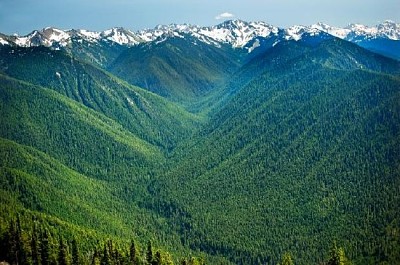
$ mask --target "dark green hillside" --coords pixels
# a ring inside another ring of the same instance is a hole
[[[91,43],[87,41],[80,38],[73,37],[71,43],[66,47],[62,49],[76,58],[96,65],[104,69],[106,69],[123,51],[127,49],[127,47],[114,43],[104,41]]]
[[[358,45],[365,48],[382,55],[398,60],[400,60],[400,42],[395,40],[384,39],[380,39],[379,38],[375,39],[370,39],[364,40],[357,42],[357,46]]]
[[[52,90],[37,86],[5,76],[0,76],[0,115],[1,119],[0,136],[0,203],[1,207],[0,220],[8,221],[17,215],[28,212],[30,216],[43,214],[45,220],[49,220],[57,230],[56,234],[60,233],[71,239],[73,235],[90,246],[96,245],[96,240],[112,238],[125,242],[131,239],[137,240],[143,245],[150,239],[167,249],[184,257],[190,253],[179,244],[179,234],[169,230],[167,218],[152,211],[146,206],[151,199],[147,186],[154,176],[154,172],[166,161],[163,153],[156,147],[138,138],[115,121]],[[0,238],[7,227],[5,222],[0,227]]]
[[[28,224],[31,216],[41,217],[40,223],[47,223],[55,233],[70,239],[74,237],[81,241],[82,247],[86,249],[95,245],[97,240],[110,238],[114,238],[120,242],[127,242],[132,239],[143,245],[150,240],[181,255],[188,253],[174,240],[179,236],[168,230],[163,218],[157,217],[147,209],[140,207],[140,202],[131,200],[128,204],[124,197],[128,195],[142,201],[146,195],[146,191],[142,190],[144,180],[131,174],[130,187],[123,187],[123,180],[114,181],[106,181],[90,178],[69,168],[50,156],[31,147],[26,146],[1,138],[0,143],[0,154],[2,158],[0,162],[0,181],[1,185],[0,194],[0,221],[0,238],[7,227],[7,223],[17,216],[17,214],[25,216],[24,225]],[[116,191],[123,190],[133,194],[121,194]]]
[[[103,71],[91,65],[75,60],[61,51],[53,51],[43,47],[27,48],[20,48],[2,47],[1,51],[0,70],[10,76],[35,84],[50,88],[116,121],[132,133],[142,139],[165,149],[171,148],[182,138],[188,135],[197,122],[197,118],[183,110],[183,109],[152,93],[130,85]]]
[[[228,47],[218,48],[211,45],[208,45],[189,36],[185,36],[185,38],[176,37],[168,39],[159,43],[152,43],[142,44],[131,48],[122,53],[118,59],[109,68],[111,72],[130,83],[146,89],[173,100],[185,103],[204,95],[223,84],[225,80],[239,65],[237,52]]]
[[[352,43],[337,39],[332,39],[334,40],[322,42],[314,52],[307,54],[305,59],[309,58],[314,62],[323,62],[324,66],[332,68],[351,70],[354,69],[361,69],[374,71],[383,73],[396,74],[400,74],[400,62],[378,54],[373,53]]]
[[[1,139],[1,155],[3,159],[0,166],[1,172],[2,193],[12,194],[14,198],[21,202],[24,208],[42,212],[50,216],[55,216],[63,220],[88,229],[96,228],[98,232],[102,233],[106,232],[117,235],[132,233],[130,229],[133,225],[121,222],[129,218],[122,219],[116,212],[123,213],[128,210],[120,211],[125,208],[118,197],[112,195],[112,187],[105,182],[89,178],[72,170],[49,156],[31,147],[20,145],[8,140]]]
[[[292,41],[282,42],[255,57],[249,56],[250,60],[246,61],[244,65],[237,71],[227,87],[230,91],[235,91],[254,78],[267,71],[273,71],[278,68],[284,69],[288,66],[292,66],[296,67],[296,61],[301,60],[312,62],[318,62],[329,68],[336,68],[346,70],[357,69],[361,69],[394,74],[400,74],[400,64],[399,62],[371,52],[354,44],[335,38],[322,41],[316,46],[303,42]]]
[[[130,172],[131,177],[148,171],[149,166],[164,160],[160,150],[139,138],[123,128],[120,124],[90,109],[51,90],[21,82],[1,75],[1,103],[0,107],[1,121],[0,137],[12,140],[25,145],[34,147],[46,153],[72,168],[92,177],[106,179],[121,178]]]
[[[270,71],[255,79],[237,93],[214,117],[209,125],[196,139],[186,142],[175,157],[176,164],[162,180],[158,191],[178,204],[183,206],[192,217],[192,226],[182,236],[193,249],[200,249],[210,253],[223,253],[238,263],[251,264],[258,259],[277,262],[283,251],[290,251],[298,264],[315,264],[325,259],[324,252],[334,240],[344,245],[355,264],[372,264],[385,260],[392,264],[398,259],[399,247],[398,233],[400,218],[397,208],[399,204],[400,166],[400,79],[391,76],[359,70],[335,70],[320,64],[311,62],[305,57]],[[322,62],[335,60],[331,57],[320,58]]]
[[[204,264],[204,258],[184,255],[172,255],[164,249],[160,249],[153,241],[145,238],[132,237],[129,241],[120,237],[101,234],[98,229],[92,230],[80,227],[43,213],[24,209],[20,203],[8,193],[1,191],[0,203],[1,214],[0,219],[0,259],[3,263],[12,264],[113,264],[126,265],[130,264],[157,265],[170,265],[185,262],[189,264]]]
[[[227,94],[233,94],[240,89],[254,78],[258,78],[261,74],[267,71],[270,71],[280,66],[285,66],[291,61],[295,60],[304,54],[313,50],[312,47],[301,42],[292,41],[288,41],[279,43],[275,46],[266,50],[255,56],[250,53],[244,63],[232,77],[229,81],[225,88]]]

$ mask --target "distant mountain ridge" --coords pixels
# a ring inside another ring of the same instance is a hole
[[[372,45],[371,42],[384,41],[396,43],[395,48],[400,47],[400,24],[388,20],[378,25],[371,27],[359,24],[350,24],[349,26],[342,28],[331,26],[323,23],[319,23],[308,26],[295,25],[286,29],[273,26],[264,22],[248,22],[240,20],[229,20],[217,25],[208,27],[203,27],[187,24],[181,24],[159,25],[152,29],[147,29],[134,32],[130,30],[118,27],[100,32],[91,31],[83,29],[77,30],[64,30],[48,27],[41,30],[36,30],[25,36],[14,35],[8,36],[0,33],[0,44],[5,45],[14,45],[22,47],[41,46],[52,47],[58,49],[63,48],[67,48],[75,42],[81,43],[84,41],[90,43],[107,43],[111,45],[119,45],[128,47],[148,42],[160,42],[164,41],[170,37],[180,37],[184,38],[185,35],[190,35],[203,42],[217,46],[224,44],[228,44],[235,48],[243,48],[247,49],[249,53],[255,50],[258,44],[252,45],[248,45],[259,38],[276,38],[275,44],[283,40],[300,40],[304,34],[309,35],[317,35],[324,33],[358,44],[361,46],[378,52],[381,51],[380,44]],[[391,54],[383,54],[399,59],[400,55],[398,51]]]

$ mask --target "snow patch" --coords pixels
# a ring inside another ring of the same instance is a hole
[[[251,53],[255,49],[259,47],[260,47],[260,41],[257,39],[256,39],[252,46],[253,47],[248,48],[248,53]]]
[[[286,35],[285,38],[287,40],[288,40],[292,39],[296,41],[300,40],[302,36],[306,29],[306,27],[297,25],[295,26],[293,26],[285,30]]]
[[[324,32],[325,32],[331,35],[339,38],[344,39],[348,36],[351,31],[350,29],[346,29],[334,27],[328,25],[323,23],[316,23],[318,24],[314,24],[310,27]]]
[[[107,39],[113,42],[117,43],[121,45],[133,45],[138,43],[133,32],[119,28],[115,28],[108,30],[104,31],[101,35],[105,37]]]
[[[1,38],[0,39],[0,44],[3,45],[10,45],[8,44],[10,43],[5,40]]]
[[[272,44],[272,47],[274,47],[281,41],[277,40]]]
[[[92,40],[91,41],[100,39],[100,37],[101,33],[92,31],[84,30],[79,30],[78,32],[83,36],[87,38],[88,40]]]
[[[29,45],[30,43],[30,38],[28,37],[20,37],[16,38],[15,42],[17,46],[26,47],[31,46]]]

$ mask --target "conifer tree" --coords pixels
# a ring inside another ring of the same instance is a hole
[[[130,247],[129,257],[130,259],[130,264],[132,265],[136,265],[136,247],[134,241],[132,240]]]
[[[41,262],[42,265],[50,265],[50,260],[51,252],[49,238],[49,232],[46,230],[44,230],[41,234],[40,250]]]
[[[344,250],[342,247],[337,247],[336,242],[335,242],[330,254],[330,258],[327,264],[330,265],[349,265],[352,263],[346,258]]]
[[[95,248],[92,258],[91,265],[100,265],[100,263],[99,259],[100,255],[97,249],[98,248]]]
[[[287,252],[283,255],[282,260],[282,261],[280,265],[294,265],[294,263],[290,254],[290,253]]]
[[[152,244],[150,240],[148,243],[146,255],[146,258],[147,264],[152,264],[153,259]]]
[[[107,265],[111,264],[110,255],[109,250],[107,244],[104,245],[103,254],[101,260],[101,265]]]
[[[79,265],[80,263],[80,256],[78,248],[76,239],[74,238],[72,241],[72,265]]]
[[[68,258],[67,247],[64,243],[63,239],[61,237],[59,243],[58,261],[58,265],[68,265]]]
[[[31,245],[31,249],[32,263],[33,265],[37,265],[41,264],[40,257],[39,241],[38,234],[37,225],[34,219],[33,222],[33,228],[30,245]]]
[[[154,260],[152,264],[156,265],[160,265],[163,264],[162,257],[160,251],[157,251],[155,255],[155,256]]]
[[[31,262],[29,261],[28,254],[25,247],[25,242],[23,234],[21,224],[20,217],[18,214],[17,219],[16,235],[17,249],[17,264],[30,264]]]
[[[8,254],[6,255],[8,260],[9,260],[10,264],[18,264],[18,251],[17,253],[18,248],[17,229],[15,223],[12,221],[9,226],[9,228],[8,233],[6,239],[7,243],[6,244],[7,248],[6,252]]]
[[[192,265],[200,265],[200,263],[195,257],[191,257],[189,261],[189,264]]]
[[[16,243],[14,237],[15,239],[15,227],[13,223],[11,221],[8,228],[8,229],[5,235],[4,236],[4,250],[1,250],[1,252],[4,252],[4,259],[8,261],[12,264],[13,264],[15,259],[15,255]]]
[[[167,265],[173,265],[174,263],[172,257],[170,253],[166,252],[165,254],[164,252],[163,260],[164,264]]]

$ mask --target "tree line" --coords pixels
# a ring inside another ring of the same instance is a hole
[[[7,228],[0,235],[0,264],[6,264],[17,265],[21,264],[38,265],[74,265],[78,264],[89,265],[172,265],[176,263],[173,257],[169,252],[154,248],[152,241],[148,241],[146,248],[141,248],[133,239],[129,244],[118,242],[108,239],[102,242],[99,240],[91,247],[84,246],[78,237],[67,238],[45,227],[33,216],[28,228],[26,225],[21,225],[21,220],[19,216],[15,219],[10,221]],[[204,260],[194,257],[177,259],[179,264],[192,265],[200,265],[204,264]]]
[[[202,258],[192,257],[175,259],[169,252],[158,249],[157,251],[150,240],[146,247],[142,249],[133,239],[129,244],[116,242],[111,239],[100,241],[99,240],[91,247],[84,246],[78,237],[68,238],[46,228],[34,215],[28,226],[21,224],[21,218],[19,216],[8,223],[8,227],[0,235],[0,264],[23,265],[75,265],[79,264],[88,265],[172,265],[176,264],[185,265],[205,265],[206,261]],[[335,243],[329,254],[329,260],[318,265],[352,265],[345,255],[343,248],[339,247]],[[286,251],[278,265],[295,265],[294,260],[290,253]]]

